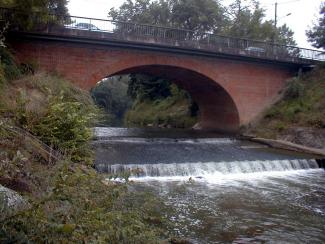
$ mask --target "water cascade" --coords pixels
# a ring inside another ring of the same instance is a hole
[[[293,160],[276,160],[254,161],[244,161],[222,162],[208,162],[186,163],[155,164],[131,164],[97,165],[98,170],[114,174],[118,174],[126,171],[130,172],[132,176],[141,177],[175,177],[179,176],[196,177],[202,177],[216,175],[221,175],[239,174],[263,172],[278,172],[294,170],[311,169],[319,168],[315,159],[295,159]]]
[[[315,161],[314,156],[287,151],[271,149],[264,145],[254,143],[229,136],[192,131],[116,128],[95,128],[96,139],[93,144],[96,154],[96,168],[99,172],[108,173],[116,182],[130,173],[129,190],[141,193],[149,192],[159,197],[167,208],[166,218],[173,224],[173,230],[177,236],[188,239],[194,243],[325,243],[325,172],[322,168],[325,162],[319,160]]]

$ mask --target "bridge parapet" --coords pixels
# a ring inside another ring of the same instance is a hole
[[[243,57],[247,57],[298,64],[311,64],[317,61],[325,61],[325,53],[317,50],[308,49],[268,42],[230,37],[201,32],[157,26],[134,23],[73,16],[66,16],[50,14],[45,17],[39,13],[35,12],[30,16],[12,9],[0,8],[0,21],[5,22],[10,22],[10,31],[20,32],[35,33],[52,36],[50,35],[84,38],[107,41],[115,41],[168,47],[178,49],[197,50],[224,55],[222,54]],[[18,20],[22,19],[29,20],[30,26],[28,29],[21,28]]]

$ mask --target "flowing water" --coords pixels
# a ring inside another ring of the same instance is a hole
[[[96,128],[95,133],[98,139],[93,143],[96,150],[96,166],[98,171],[116,174],[127,171],[132,172],[131,179],[135,182],[132,187],[138,191],[150,191],[164,199],[166,205],[170,207],[169,220],[174,223],[176,235],[189,239],[195,243],[325,243],[325,171],[319,168],[317,162],[310,156],[279,150],[273,150],[262,145],[241,140],[224,135],[190,131],[172,130],[109,128]]]

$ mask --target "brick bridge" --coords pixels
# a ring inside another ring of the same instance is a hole
[[[284,87],[287,79],[295,75],[299,69],[313,63],[317,57],[322,57],[316,51],[284,46],[261,42],[223,37],[207,34],[203,37],[189,31],[110,21],[107,29],[101,26],[102,20],[98,20],[68,16],[75,19],[68,25],[46,25],[41,28],[25,31],[15,28],[11,30],[9,37],[10,44],[21,63],[36,63],[40,69],[62,75],[83,89],[90,90],[97,82],[106,77],[123,74],[140,73],[159,76],[170,80],[189,92],[198,105],[200,110],[199,127],[206,129],[216,129],[226,131],[234,131],[250,123],[255,119],[279,97],[279,93]],[[92,21],[87,31],[75,23],[88,23]]]

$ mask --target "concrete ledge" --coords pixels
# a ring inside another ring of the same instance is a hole
[[[261,138],[251,137],[249,138],[247,138],[251,141],[261,143],[269,146],[275,148],[288,150],[306,153],[316,155],[320,157],[321,158],[325,157],[325,152],[323,149],[319,149],[313,148],[308,147],[297,144],[282,140],[277,140]]]

